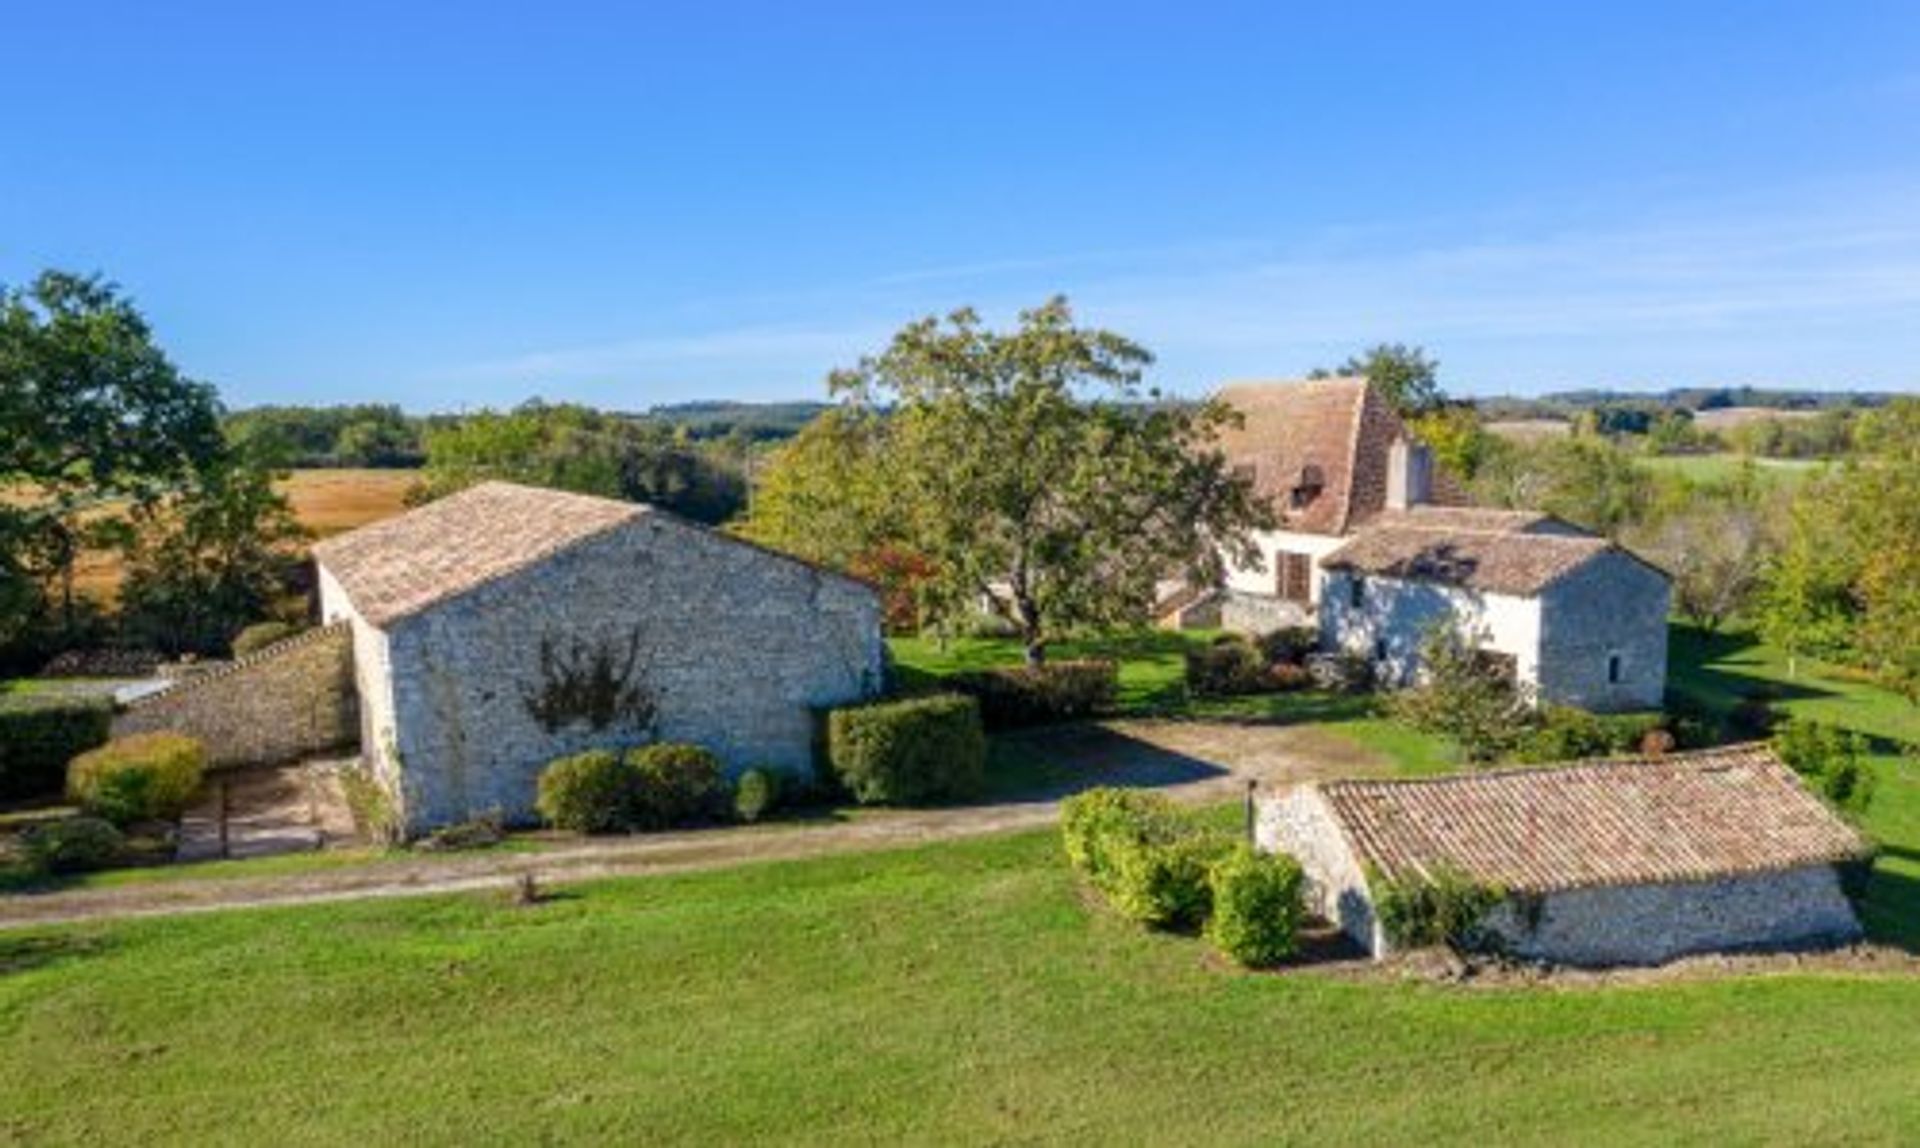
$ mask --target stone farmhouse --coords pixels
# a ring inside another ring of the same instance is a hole
[[[1299,857],[1308,877],[1309,904],[1378,957],[1392,948],[1375,909],[1381,881],[1421,880],[1449,870],[1506,894],[1482,925],[1517,956],[1577,965],[1654,964],[1695,952],[1794,947],[1851,940],[1861,935],[1838,869],[1867,855],[1868,845],[1764,746],[1750,744],[1642,760],[1593,761],[1414,780],[1356,780],[1302,785],[1259,801],[1258,847]]]
[[[363,759],[391,796],[409,833],[497,810],[514,820],[531,818],[537,773],[552,758],[591,747],[668,740],[703,744],[735,770],[754,765],[811,770],[815,708],[843,704],[879,693],[886,668],[879,597],[866,584],[715,532],[643,505],[501,483],[486,483],[394,518],[324,541],[315,547],[322,617],[330,631],[348,634]]]
[[[1541,513],[1473,508],[1458,482],[1439,469],[1382,397],[1361,378],[1229,385],[1219,394],[1243,416],[1243,425],[1224,432],[1218,446],[1273,508],[1280,526],[1256,537],[1262,563],[1230,569],[1218,601],[1222,626],[1254,634],[1288,626],[1316,626],[1324,647],[1367,657],[1382,681],[1404,685],[1416,675],[1418,643],[1437,620],[1467,628],[1535,699],[1605,711],[1657,707],[1664,692],[1670,587],[1665,574],[1616,545]]]

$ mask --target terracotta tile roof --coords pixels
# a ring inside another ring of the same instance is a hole
[[[1323,568],[1353,570],[1366,574],[1433,582],[1496,593],[1525,596],[1538,594],[1554,581],[1591,560],[1616,548],[1604,538],[1384,525],[1365,528],[1348,543],[1320,560]]]
[[[1450,868],[1512,892],[1543,892],[1577,888],[1696,881],[1839,862],[1862,856],[1869,847],[1861,836],[1804,787],[1764,744],[1748,744],[1655,758],[1591,761],[1416,780],[1342,781],[1316,784],[1360,861],[1389,877],[1428,875]]]
[[[1242,413],[1243,426],[1223,431],[1217,443],[1232,464],[1252,467],[1256,493],[1270,501],[1287,530],[1340,536],[1385,508],[1389,448],[1395,439],[1408,433],[1400,419],[1361,377],[1318,380],[1234,383],[1223,387],[1217,395]],[[1430,496],[1438,504],[1464,504],[1466,499],[1454,479],[1435,468]],[[1292,504],[1293,491],[1304,482],[1318,483],[1318,493],[1298,508]]]
[[[1432,529],[1481,531],[1500,533],[1557,533],[1582,536],[1585,532],[1541,511],[1458,506],[1420,505],[1403,511],[1386,510],[1369,521],[1369,527],[1422,527]]]
[[[539,561],[573,545],[654,512],[646,505],[500,482],[486,482],[406,513],[318,543],[314,548],[315,560],[338,580],[362,618],[382,626]]]

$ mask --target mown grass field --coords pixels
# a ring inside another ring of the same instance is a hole
[[[1818,460],[1756,458],[1730,453],[1712,453],[1695,455],[1650,455],[1639,458],[1640,465],[1654,472],[1677,475],[1698,483],[1726,483],[1737,476],[1750,464],[1762,480],[1774,483],[1795,483],[1815,474],[1829,464]]]
[[[477,895],[246,912],[0,934],[0,1140],[302,1143],[499,1141],[1275,1143],[1907,1143],[1920,1126],[1920,977],[1805,971],[1602,987],[1468,989],[1313,971],[1247,975],[1220,967],[1199,939],[1134,932],[1080,895],[1049,832],[921,849],[582,886],[532,909]],[[1813,665],[1790,682],[1779,656],[1739,636],[1711,639],[1680,629],[1675,638],[1675,687],[1707,707],[1726,708],[1763,681],[1777,683],[1785,710],[1844,722],[1890,743],[1920,734],[1920,720],[1906,702]],[[1881,939],[1920,949],[1920,902],[1898,900],[1920,884],[1920,784],[1911,765],[1885,753],[1871,826],[1890,849],[1869,919]],[[1144,656],[1128,672],[1132,704],[1148,706],[1166,688],[1164,659]],[[990,658],[983,648],[907,649],[905,663]]]

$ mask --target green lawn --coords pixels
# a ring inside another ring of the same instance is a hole
[[[1816,472],[1827,464],[1819,460],[1753,458],[1731,453],[1715,453],[1696,455],[1651,455],[1641,457],[1640,464],[1651,470],[1679,475],[1700,483],[1723,483],[1733,478],[1750,462],[1756,469],[1762,479],[1777,482],[1795,483]]]
[[[1900,1143],[1920,1127],[1920,978],[1806,972],[1608,988],[1467,990],[1312,972],[1254,975],[1222,969],[1199,939],[1135,932],[1080,894],[1050,833],[578,887],[531,910],[480,894],[243,912],[0,934],[0,1142],[685,1141],[942,1141],[1461,1143]],[[1869,912],[1877,935],[1919,948],[1920,789],[1911,767],[1882,755],[1883,786],[1870,823],[1892,849]],[[1675,689],[1722,710],[1758,683],[1785,679],[1785,664],[1764,647],[1675,631]],[[1881,692],[1806,665],[1783,707],[1851,724],[1888,741],[1920,734],[1913,709]],[[1275,706],[1274,716],[1400,738],[1348,700],[1285,694],[1232,707]],[[1170,681],[1150,665],[1127,674],[1140,708]]]
[[[1466,991],[1310,975],[1248,975],[1219,970],[1196,939],[1138,933],[1086,905],[1046,833],[908,851],[587,886],[532,910],[480,895],[212,915],[0,937],[0,1140],[111,1142],[857,1141],[1661,1143],[1896,1141],[1920,1124],[1912,1066],[1920,1061],[1920,980],[1797,975],[1622,989]]]

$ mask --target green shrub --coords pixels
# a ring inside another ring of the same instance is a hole
[[[172,732],[152,732],[120,738],[75,757],[68,767],[67,791],[87,812],[121,825],[144,820],[167,820],[178,816],[201,786],[208,759],[203,744],[196,739]]]
[[[1493,947],[1497,940],[1481,929],[1483,920],[1507,895],[1497,887],[1481,883],[1456,870],[1442,869],[1429,878],[1413,877],[1390,879],[1374,874],[1368,879],[1379,921],[1390,945],[1399,949],[1446,945],[1465,952]]]
[[[633,774],[632,825],[639,829],[660,829],[710,819],[719,814],[727,797],[722,765],[716,756],[699,746],[680,743],[658,743],[628,751],[626,761]]]
[[[1184,816],[1165,795],[1143,790],[1111,787],[1096,787],[1069,798],[1062,804],[1061,825],[1064,849],[1070,863],[1103,889],[1114,866],[1107,853],[1108,842],[1122,839],[1156,841],[1172,840],[1184,830]]]
[[[1188,831],[1168,841],[1110,839],[1105,848],[1109,867],[1109,901],[1125,917],[1158,928],[1195,928],[1206,921],[1211,907],[1210,871],[1233,847],[1233,839],[1225,833],[1207,831],[1190,824]]]
[[[1266,967],[1279,963],[1296,952],[1296,933],[1304,911],[1304,872],[1297,861],[1283,854],[1261,854],[1242,844],[1212,866],[1209,876],[1211,914],[1205,932],[1214,945],[1229,957],[1246,967]]]
[[[248,626],[239,632],[231,641],[231,652],[234,658],[242,658],[297,635],[302,632],[300,628],[285,622],[267,621]]]
[[[976,700],[965,695],[947,694],[867,704],[833,710],[828,717],[826,755],[832,771],[854,799],[863,804],[915,804],[931,800],[961,798],[977,791],[983,779],[986,741]]]
[[[1530,730],[1522,737],[1514,755],[1517,760],[1528,762],[1552,762],[1641,752],[1651,733],[1664,728],[1667,719],[1659,712],[1600,715],[1573,706],[1549,705],[1539,711]]]
[[[1863,811],[1870,804],[1875,786],[1875,776],[1869,764],[1863,760],[1869,749],[1865,737],[1856,732],[1817,722],[1794,719],[1780,724],[1772,742],[1778,756],[1828,802],[1841,810],[1856,813]]]
[[[556,759],[543,768],[537,782],[536,808],[543,821],[556,828],[583,833],[603,833],[628,828],[633,821],[637,784],[636,772],[619,753],[606,750],[595,750]]]
[[[1103,660],[1054,661],[1035,666],[1001,667],[952,675],[945,680],[947,687],[977,698],[983,723],[989,729],[1002,729],[1092,716],[1110,709],[1119,689],[1117,664]]]
[[[1282,662],[1272,665],[1267,672],[1267,684],[1270,689],[1281,692],[1303,689],[1313,684],[1311,673],[1302,665]]]
[[[45,797],[59,794],[64,787],[68,763],[79,754],[103,745],[110,736],[112,708],[106,700],[43,699],[31,696],[0,698],[0,801]]]
[[[734,811],[739,820],[748,823],[758,822],[779,806],[785,786],[782,775],[777,771],[755,766],[743,772],[736,781],[734,795]]]
[[[23,835],[22,842],[26,859],[37,871],[49,873],[67,873],[102,868],[112,864],[118,857],[124,844],[124,837],[114,825],[102,818],[82,816],[62,819],[36,826]]]
[[[1269,632],[1258,639],[1258,647],[1267,664],[1275,666],[1283,665],[1302,666],[1307,656],[1317,651],[1320,637],[1318,627],[1308,626],[1286,627]]]
[[[1267,664],[1259,649],[1247,638],[1224,634],[1202,650],[1189,650],[1185,656],[1185,683],[1193,694],[1204,697],[1224,697],[1262,692],[1268,688]]]

